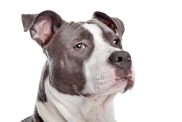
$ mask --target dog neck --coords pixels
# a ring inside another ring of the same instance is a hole
[[[50,122],[48,121],[55,122],[115,122],[114,116],[113,103],[113,99],[115,95],[115,94],[108,95],[102,96],[91,96],[87,97],[74,95],[63,94],[58,92],[56,89],[51,86],[49,81],[47,77],[45,84],[45,92],[47,97],[47,101],[44,103],[37,101],[36,105],[38,112],[40,116],[43,120],[45,122]]]

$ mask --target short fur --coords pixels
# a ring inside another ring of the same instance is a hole
[[[33,115],[21,121],[22,122],[115,122],[114,116],[113,99],[117,92],[124,92],[132,87],[134,82],[133,75],[131,58],[129,52],[123,51],[121,42],[124,31],[124,27],[123,23],[120,19],[111,17],[101,12],[95,12],[92,19],[86,22],[71,22],[69,23],[65,21],[55,12],[48,10],[49,11],[44,11],[38,14],[22,14],[22,20],[25,31],[30,31],[31,38],[37,42],[42,47],[43,51],[47,57],[47,60],[44,66],[41,77],[39,87],[37,99]]]

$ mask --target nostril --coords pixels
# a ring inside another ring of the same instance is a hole
[[[131,62],[131,57],[128,57],[127,60],[129,62]]]
[[[119,63],[117,62],[122,62],[123,61],[123,57],[120,56],[116,57],[111,56],[110,58],[109,56],[109,60],[112,62]]]
[[[109,59],[112,63],[113,60],[113,57],[111,56],[110,55]]]
[[[118,62],[122,62],[123,60],[123,58],[122,57],[118,57],[117,63]]]

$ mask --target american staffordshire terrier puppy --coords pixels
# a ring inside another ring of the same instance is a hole
[[[131,57],[129,53],[123,50],[122,45],[122,36],[124,32],[124,27],[123,23],[120,19],[106,15],[105,13],[99,12],[94,12],[92,19],[85,22],[66,22],[55,12],[49,10],[36,14],[22,14],[22,20],[24,31],[29,31],[32,39],[36,41],[42,48],[47,58],[46,62],[43,69],[39,87],[37,99],[33,115],[21,121],[22,122],[116,122],[114,116],[113,99],[118,92],[124,93],[124,92],[133,87],[134,82]]]

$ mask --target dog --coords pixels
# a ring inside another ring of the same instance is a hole
[[[122,36],[125,30],[123,22],[117,18],[108,16],[106,13],[95,11],[91,19],[85,22],[67,22],[60,17],[55,11],[47,10],[37,14],[22,14],[22,20],[24,31],[29,31],[31,38],[37,42],[43,50],[43,53],[46,55],[47,59],[42,72],[37,98],[33,115],[32,115],[21,121],[22,122],[116,122],[114,115],[113,99],[118,92],[123,93],[132,88],[134,84],[133,69],[131,57],[129,53],[123,50],[122,43]]]

